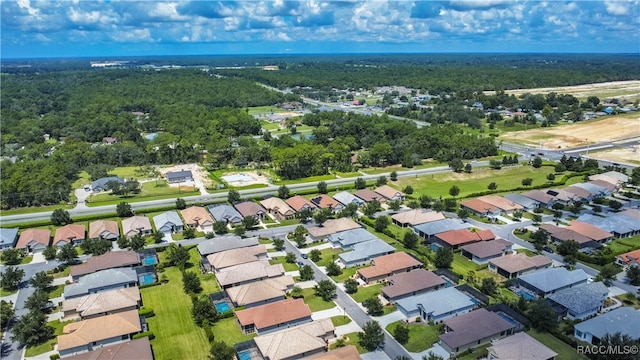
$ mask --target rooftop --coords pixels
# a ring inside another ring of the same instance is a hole
[[[267,209],[274,210],[283,215],[289,214],[295,211],[283,200],[277,197],[270,197],[270,198],[263,200],[260,202],[263,207]]]
[[[95,349],[95,350],[67,357],[64,358],[67,360],[120,360],[124,359],[147,360],[152,360],[154,359],[148,337],[143,337],[138,339],[116,344]]]
[[[453,349],[469,344],[474,343],[484,338],[495,335],[515,327],[497,314],[482,308],[465,314],[460,315],[456,317],[445,320],[444,324],[452,330],[439,336],[440,340]]]
[[[122,224],[123,233],[127,233],[131,231],[148,230],[152,229],[150,221],[148,217],[144,216],[135,216],[122,220],[121,224]]]
[[[259,245],[258,237],[242,238],[235,235],[224,235],[222,236],[216,236],[215,238],[206,240],[197,245],[199,253],[203,256],[233,249]]]
[[[89,226],[89,238],[92,239],[98,238],[107,234],[113,234],[119,236],[120,233],[118,223],[119,222],[107,220],[98,220],[90,223]]]
[[[311,316],[311,311],[308,305],[304,303],[303,299],[287,299],[276,302],[237,311],[236,312],[237,319],[242,326],[254,324],[257,330],[305,318]]]
[[[524,271],[538,267],[549,266],[552,264],[552,260],[542,255],[537,255],[530,257],[523,253],[513,254],[504,256],[489,260],[489,262],[506,271],[509,273],[514,273]]]
[[[369,189],[360,189],[354,193],[355,196],[361,199],[366,202],[370,202],[376,200],[380,202],[381,201],[386,200],[382,195],[375,192]]]
[[[307,200],[307,199],[300,195],[296,195],[286,200],[286,203],[292,208],[296,211],[300,211],[301,210],[305,207],[307,207],[311,209],[315,209],[317,207],[312,203]]]
[[[495,206],[504,211],[522,210],[523,206],[507,199],[499,196],[493,195],[486,195],[478,198],[480,200]]]
[[[271,265],[268,260],[259,260],[225,268],[215,274],[221,286],[225,286],[243,282],[265,278],[271,278],[284,275],[284,269],[282,264]]]
[[[76,224],[68,224],[61,227],[56,230],[53,241],[54,245],[61,241],[65,241],[69,242],[73,240],[82,240],[86,238],[85,234],[86,228],[84,225]]]
[[[137,310],[132,310],[123,312],[71,323],[63,327],[64,335],[58,336],[58,350],[64,350],[87,345],[99,341],[112,338],[139,332],[141,331],[140,319]]]
[[[243,217],[234,207],[228,204],[220,204],[222,205],[210,206],[206,207],[216,221],[227,222],[241,222]]]
[[[485,214],[488,213],[496,213],[500,211],[499,208],[485,201],[475,198],[477,199],[473,199],[465,200],[460,203],[461,205],[470,209],[476,212]]]
[[[332,333],[335,329],[330,319],[322,319],[276,332],[258,336],[254,340],[260,351],[265,358],[272,360],[293,359],[312,351],[326,347],[326,343],[324,338],[327,334]]]
[[[321,227],[315,227],[308,229],[311,236],[318,238],[326,236],[343,231],[359,228],[361,228],[361,226],[350,218],[340,218],[336,219],[327,220]]]
[[[239,306],[242,306],[280,297],[284,297],[288,288],[294,285],[293,277],[287,275],[254,282],[233,287],[226,290],[230,299]]]
[[[506,360],[518,359],[537,360],[545,360],[556,357],[558,354],[524,332],[520,332],[502,339],[494,340],[488,350],[489,354],[491,354],[493,359]]]
[[[461,229],[459,230],[451,230],[439,233],[435,235],[437,238],[451,246],[456,246],[473,242],[489,240],[496,238],[492,231],[488,229],[476,232],[473,232],[468,229]]]
[[[459,219],[452,219],[448,218],[443,220],[438,220],[422,224],[415,226],[414,229],[430,236],[447,231],[454,230],[468,229],[472,225],[466,223]]]
[[[570,222],[570,224],[567,228],[572,230],[580,234],[596,241],[603,241],[612,237],[614,235],[605,231],[593,225],[583,222],[574,220]]]
[[[372,266],[358,270],[357,272],[362,276],[366,278],[374,278],[397,271],[409,268],[420,267],[422,263],[410,255],[404,252],[397,252],[391,254],[380,256],[372,260]]]
[[[619,332],[628,335],[634,339],[640,338],[640,326],[636,324],[640,325],[640,311],[630,307],[621,307],[601,315],[579,323],[574,326],[575,329],[583,333],[588,333],[600,338],[607,334],[614,334]],[[634,323],[637,326],[629,326]]]
[[[214,223],[214,220],[210,213],[203,207],[197,206],[192,206],[181,210],[181,214],[183,218],[187,224],[196,224],[194,223],[202,224],[206,222]]]
[[[334,209],[339,207],[343,205],[340,202],[329,196],[324,194],[320,194],[320,195],[314,197],[309,200],[315,205],[320,208],[327,208]]]
[[[16,249],[21,249],[26,248],[29,243],[33,241],[40,244],[44,246],[48,246],[50,241],[51,231],[46,229],[28,229],[21,233],[19,238],[15,246]]]
[[[376,238],[377,239],[370,240],[352,245],[353,251],[346,252],[339,254],[339,258],[345,263],[349,263],[361,261],[366,261],[371,258],[382,255],[386,253],[395,251],[395,248],[384,241]]]
[[[577,314],[581,314],[590,310],[596,309],[603,305],[604,300],[608,297],[609,289],[601,282],[594,282],[592,283],[570,288],[561,290],[555,293],[548,295],[547,298]]]
[[[259,245],[228,250],[208,255],[206,260],[217,270],[233,266],[258,260],[261,255],[266,255],[267,251],[265,246],[261,244]]]
[[[409,226],[413,226],[433,221],[446,219],[442,213],[429,210],[419,209],[414,209],[412,210],[402,212],[392,215],[392,219],[402,224],[408,224]]]
[[[109,269],[82,276],[76,283],[65,285],[63,294],[65,298],[70,298],[81,295],[85,295],[89,293],[91,289],[101,288],[112,285],[132,283],[138,283],[138,278],[135,269],[125,268],[119,268],[117,269]]]
[[[9,245],[13,246],[14,245],[14,241],[16,241],[19,229],[20,228],[0,228],[0,245]]]
[[[140,293],[138,287],[125,288],[95,293],[80,297],[70,299],[62,301],[62,312],[74,311],[80,314],[81,318],[97,314],[110,312],[129,307],[136,306],[141,300]]]
[[[476,305],[472,298],[454,287],[448,287],[433,291],[424,293],[401,299],[397,301],[398,306],[410,311],[419,307],[423,308],[424,313],[437,317],[458,310]]]
[[[317,354],[311,356],[306,358],[308,360],[360,360],[362,359],[358,352],[357,347],[353,345],[349,345],[339,348],[337,348],[331,351],[323,353]]]
[[[444,285],[445,283],[444,279],[430,271],[423,269],[415,269],[408,272],[404,272],[392,275],[391,277],[387,278],[388,285],[382,288],[382,292],[390,298],[394,298],[422,290]]]
[[[374,191],[388,199],[392,199],[397,196],[405,196],[405,194],[398,190],[391,187],[387,185],[383,185],[381,186],[376,188]]]
[[[498,238],[498,239],[487,241],[474,243],[462,246],[462,250],[468,252],[477,257],[481,259],[487,257],[499,255],[503,253],[509,247],[514,244],[504,239]]]
[[[333,196],[334,199],[343,204],[356,203],[354,204],[360,205],[365,204],[363,200],[350,193],[346,191],[342,191],[337,193]]]
[[[139,253],[132,251],[112,251],[98,256],[89,257],[85,263],[79,265],[71,266],[70,274],[74,277],[80,276],[96,272],[97,271],[113,268],[137,265],[141,262]]]
[[[532,190],[524,193],[522,193],[522,195],[538,202],[547,205],[553,203],[554,199],[554,197],[540,190]]]
[[[153,217],[154,225],[155,223],[157,229],[169,223],[175,225],[180,226],[184,225],[180,217],[176,211],[167,211]]]
[[[520,281],[525,282],[546,293],[563,287],[582,282],[586,282],[589,277],[582,269],[579,269],[570,271],[562,267],[555,268],[547,268],[535,271],[535,272],[521,276]]]
[[[329,235],[327,239],[331,242],[338,243],[342,247],[348,247],[354,244],[379,238],[362,227],[354,229],[338,232],[334,234]]]
[[[260,205],[252,201],[245,201],[235,204],[234,206],[240,214],[244,217],[254,216],[258,216],[261,214],[265,214],[266,210]]]

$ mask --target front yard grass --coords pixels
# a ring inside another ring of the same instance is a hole
[[[339,249],[326,248],[328,249],[323,249],[319,252],[321,252],[321,259],[317,262],[316,263],[317,266],[327,266],[338,258],[338,254],[342,253],[343,251],[344,250],[337,248]]]
[[[359,354],[363,354],[368,352],[367,350],[362,347],[359,343],[359,334],[358,332],[355,332],[351,333],[345,334],[340,338],[344,340],[344,345],[352,345],[356,346],[357,349]],[[333,350],[338,347],[336,341],[329,346],[329,350]]]
[[[25,353],[24,357],[31,357],[48,352],[54,350],[54,347],[57,342],[57,336],[63,335],[63,327],[71,322],[61,322],[58,320],[54,320],[56,321],[48,322],[48,325],[54,328],[54,337],[46,342],[37,346],[27,347]]]
[[[541,333],[534,330],[530,330],[525,332],[551,349],[558,354],[557,359],[587,359],[587,357],[576,352],[576,349],[549,333]]]
[[[331,317],[331,320],[334,326],[335,327],[336,327],[348,324],[352,322],[351,318],[347,316],[339,315],[337,316],[335,316]]]
[[[349,278],[353,277],[357,271],[359,269],[364,267],[365,266],[361,266],[359,267],[355,267],[343,268],[341,274],[337,276],[331,276],[331,277],[334,281],[338,283],[343,282]]]
[[[276,264],[282,264],[284,268],[285,272],[295,271],[299,270],[299,269],[298,265],[294,263],[290,263],[286,262],[286,260],[284,256],[280,256],[282,257],[276,257],[269,259],[269,263],[273,265]]]
[[[61,297],[64,290],[65,285],[61,285],[63,284],[52,287],[50,292],[49,293],[49,298],[54,298]]]
[[[325,301],[321,298],[315,294],[315,290],[312,288],[302,289],[302,294],[305,302],[310,308],[312,312],[330,309],[336,307],[336,304],[332,301]]]
[[[421,352],[430,348],[438,341],[438,337],[442,332],[442,325],[434,325],[430,326],[424,323],[408,324],[409,334],[409,341],[403,345],[408,352]],[[394,329],[402,323],[402,321],[398,321],[387,325],[386,330],[393,336]]]
[[[382,284],[377,284],[364,287],[359,287],[357,292],[354,294],[350,294],[351,296],[356,302],[361,303],[366,300],[373,297],[378,296],[381,292]]]

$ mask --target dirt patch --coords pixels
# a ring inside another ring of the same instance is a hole
[[[167,172],[174,172],[186,170],[190,170],[194,179],[195,185],[202,184],[206,188],[210,186],[211,182],[208,176],[208,172],[203,168],[197,164],[182,164],[169,167],[165,167],[158,169],[165,177]],[[169,184],[173,187],[177,187],[181,184]],[[181,185],[184,186],[184,184]]]
[[[624,98],[630,100],[640,98],[640,81],[634,80],[632,81],[620,81],[588,84],[573,86],[539,88],[508,90],[504,92],[518,96],[527,93],[535,94],[540,93],[546,94],[551,92],[555,92],[559,94],[570,94],[579,98],[586,98],[590,96],[597,96],[601,98],[615,97],[620,99]],[[493,94],[493,91],[487,91],[486,94]]]
[[[223,180],[229,185],[235,187],[240,187],[252,185],[257,184],[270,184],[269,179],[269,175],[261,172],[253,171],[241,171],[239,172],[232,172],[226,173],[220,178]],[[238,178],[237,181],[232,180],[227,182],[227,179]],[[239,175],[243,178],[239,179],[238,175]]]
[[[616,163],[625,163],[629,164],[640,165],[640,158],[639,151],[638,147],[631,147],[623,149],[616,149],[612,150],[593,153],[589,153],[589,157],[601,160],[605,160],[610,161]]]

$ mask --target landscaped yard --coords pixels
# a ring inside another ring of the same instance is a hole
[[[318,266],[327,266],[331,263],[335,261],[340,253],[344,252],[343,251],[342,249],[336,249],[326,248],[328,249],[323,249],[319,252],[321,252],[321,259],[315,264]]]
[[[486,358],[488,352],[487,348],[492,345],[489,343],[475,348],[473,352],[471,352],[468,350],[462,353],[457,359],[460,360],[475,360],[479,358]]]
[[[51,291],[49,293],[49,298],[56,298],[62,296],[62,294],[64,290],[65,285],[56,285],[58,286],[53,286]]]
[[[312,288],[302,289],[302,294],[305,302],[310,308],[312,312],[330,309],[336,307],[336,304],[332,301],[326,302],[320,297],[315,294],[315,290]]]
[[[363,287],[359,287],[357,292],[354,294],[350,294],[356,302],[360,303],[381,293],[382,284],[376,284],[372,285]]]
[[[367,350],[362,347],[359,343],[359,333],[356,332],[352,333],[344,334],[341,338],[345,340],[343,345],[352,345],[356,346],[357,349],[359,354],[363,354],[368,352]],[[337,343],[332,343],[329,348],[333,350],[337,348]]]
[[[357,267],[343,268],[341,274],[337,276],[331,276],[331,277],[334,281],[338,283],[343,282],[347,279],[352,277],[353,276],[354,276],[358,269],[365,267],[363,266],[359,266],[361,267]]]
[[[534,330],[530,330],[525,332],[542,343],[549,348],[558,353],[557,359],[589,359],[585,356],[577,353],[576,349],[549,333],[541,333]]]
[[[438,337],[442,332],[442,325],[434,325],[430,326],[424,323],[408,324],[409,332],[409,342],[403,346],[410,352],[421,352],[432,347],[434,343],[438,341]],[[402,321],[398,321],[390,324],[385,329],[393,336],[394,329],[402,323]]]
[[[187,265],[187,270],[197,273],[200,279],[202,288],[203,288],[203,293],[208,294],[218,292],[221,290],[219,285],[213,273],[202,273],[199,268],[201,258],[196,246],[195,246],[189,250],[190,259]]]
[[[280,256],[282,257],[276,257],[269,260],[269,263],[273,265],[276,264],[282,264],[286,272],[295,271],[299,270],[299,269],[298,265],[294,263],[290,263],[286,262],[285,256]]]
[[[337,316],[331,317],[331,320],[334,326],[335,327],[336,327],[348,324],[352,321],[350,317],[342,315]]]
[[[477,264],[464,257],[458,253],[455,253],[451,268],[454,272],[465,276],[471,271],[477,272],[484,267]]]
[[[101,205],[116,204],[122,201],[129,202],[133,202],[154,200],[186,196],[197,195],[201,192],[192,186],[170,187],[164,179],[157,182],[154,181],[142,183],[140,194],[132,194],[125,196],[113,195],[110,193],[103,193],[90,196],[87,200],[87,206],[96,206]]]
[[[212,326],[212,330],[214,334],[216,341],[223,341],[228,345],[232,346],[236,343],[246,341],[256,336],[255,333],[251,334],[243,334],[241,330],[235,317],[224,319],[217,322]]]
[[[54,350],[54,346],[57,342],[57,336],[62,335],[64,326],[71,322],[61,322],[58,320],[54,320],[56,321],[49,322],[48,325],[54,328],[54,337],[46,342],[40,345],[32,347],[27,347],[24,357],[31,357],[48,352]]]

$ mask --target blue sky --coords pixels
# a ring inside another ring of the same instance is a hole
[[[115,1],[76,1],[11,0],[0,2],[0,58],[181,55],[339,53],[411,52],[415,53],[468,52],[640,53],[640,0],[570,1],[468,0],[436,1],[383,1],[379,0],[307,1]]]

